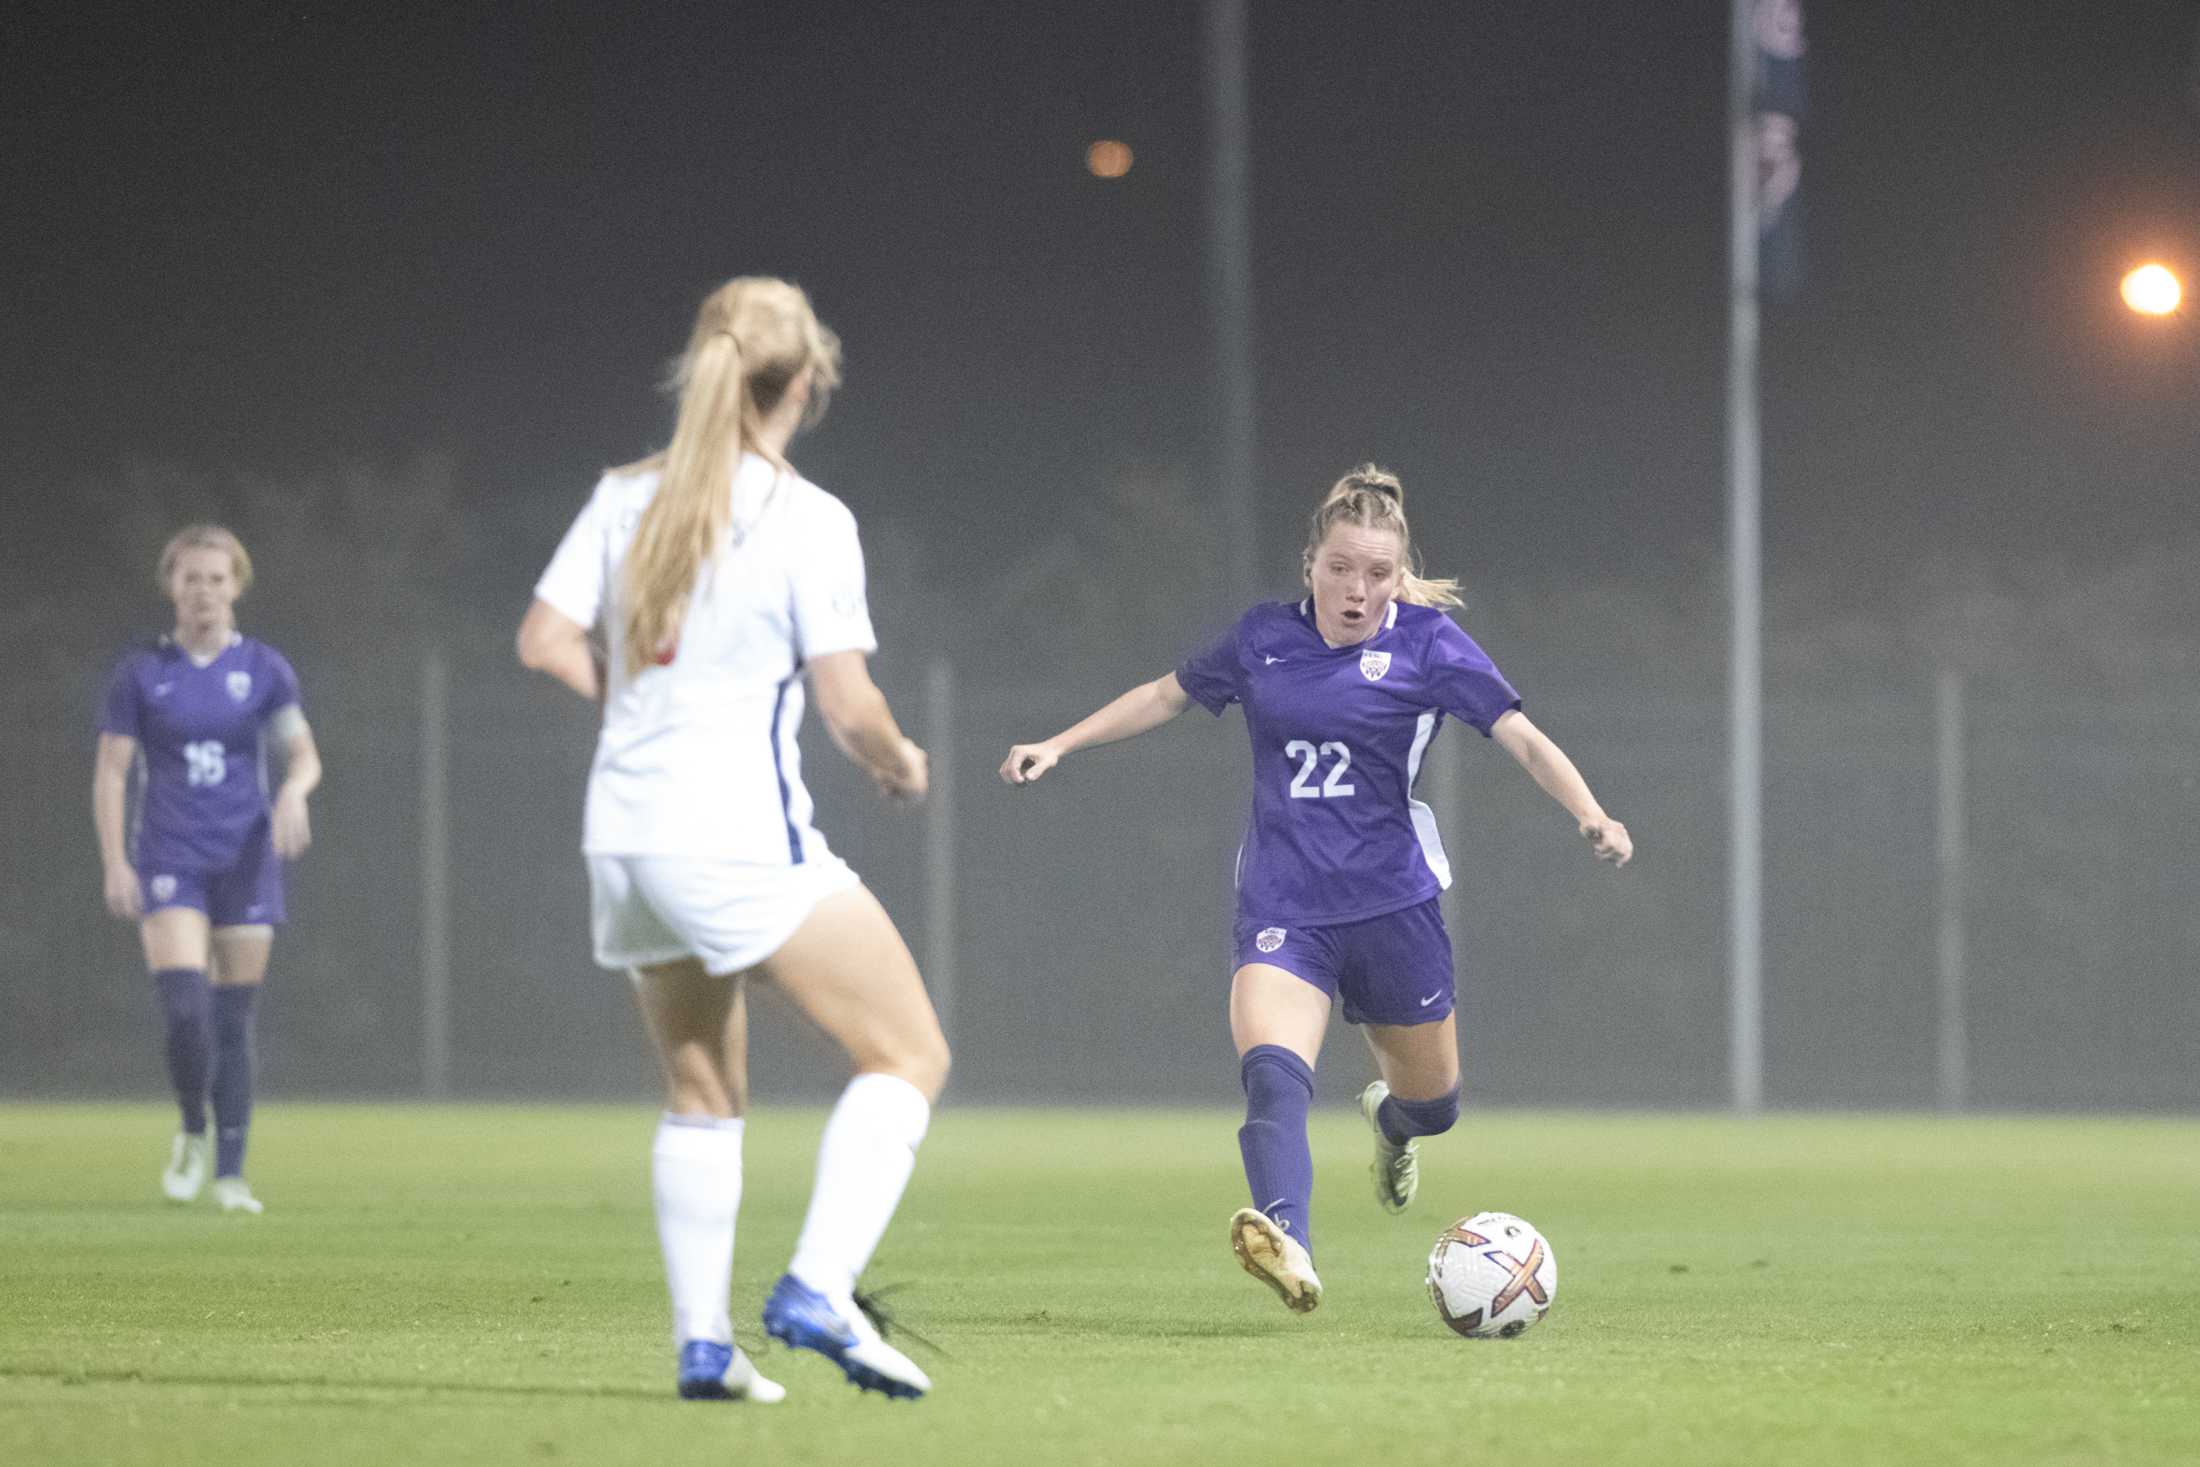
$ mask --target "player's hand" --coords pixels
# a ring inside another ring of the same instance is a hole
[[[125,920],[138,920],[142,915],[142,891],[136,871],[125,862],[106,867],[104,882],[104,895],[106,907],[112,915]]]
[[[1035,782],[1058,763],[1063,752],[1051,741],[1037,744],[1023,744],[1013,745],[999,772],[1002,779],[1012,785],[1023,785]]]
[[[873,778],[881,792],[898,803],[919,804],[928,793],[929,781],[928,753],[911,740],[904,738],[902,742],[902,766],[897,770],[873,772]]]
[[[1631,836],[1622,823],[1608,816],[1581,821],[1580,833],[1591,843],[1596,858],[1622,868],[1630,861],[1633,851]]]
[[[287,861],[302,855],[311,844],[311,831],[306,797],[301,794],[279,793],[274,806],[272,818],[273,845],[278,856]]]

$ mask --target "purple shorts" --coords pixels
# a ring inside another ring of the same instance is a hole
[[[1422,904],[1356,922],[1323,926],[1287,927],[1267,924],[1250,914],[1240,913],[1234,931],[1235,965],[1268,964],[1290,972],[1341,1003],[1344,1020],[1352,1024],[1414,1025],[1441,1021],[1454,1011],[1454,968],[1452,946],[1436,898]]]
[[[232,867],[210,871],[170,870],[142,865],[139,872],[144,913],[171,907],[190,907],[205,913],[211,927],[250,925],[280,925],[285,919],[281,861],[265,838],[249,845]]]

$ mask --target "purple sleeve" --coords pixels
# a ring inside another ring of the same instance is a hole
[[[1441,710],[1468,724],[1487,737],[1496,721],[1506,712],[1520,707],[1522,701],[1488,656],[1456,623],[1445,617],[1438,622],[1430,644],[1427,667],[1431,689]]]
[[[1218,717],[1231,704],[1240,701],[1242,664],[1239,656],[1237,630],[1231,632],[1195,652],[1175,670],[1177,679],[1187,696]]]
[[[140,715],[139,692],[134,673],[137,657],[133,655],[123,659],[112,676],[105,695],[97,725],[98,732],[136,739],[140,737]]]
[[[267,660],[268,692],[264,705],[270,717],[286,708],[301,705],[301,695],[295,671],[283,655],[270,647],[266,649]]]

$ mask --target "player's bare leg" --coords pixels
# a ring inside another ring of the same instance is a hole
[[[658,1056],[666,1092],[665,1109],[669,1114],[725,1119],[744,1118],[748,1102],[746,1070],[747,1028],[744,978],[712,976],[693,958],[633,970],[637,1004]]]
[[[852,1384],[911,1399],[931,1389],[927,1374],[889,1343],[855,1302],[855,1286],[897,1208],[950,1063],[947,1046],[913,958],[886,912],[869,891],[859,887],[825,898],[785,945],[758,967],[806,1016],[847,1052],[856,1074],[832,1112],[820,1148],[816,1184],[794,1258],[764,1308],[766,1331],[793,1347],[815,1350],[838,1364]]]
[[[886,911],[867,888],[858,887],[836,893],[819,903],[794,935],[756,969],[757,975],[778,987],[810,1021],[846,1052],[856,1075],[877,1074],[898,1077],[933,1102],[944,1087],[950,1065],[947,1043],[913,957]]]
[[[693,958],[634,970],[636,999],[659,1058],[667,1099],[652,1151],[653,1200],[674,1318],[674,1335],[679,1357],[675,1390],[685,1399],[780,1401],[784,1388],[760,1374],[735,1342],[728,1303],[741,1184],[746,1098],[747,1019],[743,979],[712,976]]]
[[[1365,1034],[1383,1077],[1367,1086],[1360,1095],[1360,1108],[1375,1137],[1375,1156],[1371,1169],[1377,1201],[1387,1210],[1399,1213],[1412,1203],[1418,1191],[1417,1137],[1447,1131],[1458,1115],[1459,1073],[1455,1014],[1437,1023],[1416,1025],[1366,1025]]]

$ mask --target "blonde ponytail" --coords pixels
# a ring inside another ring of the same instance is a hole
[[[1404,507],[1404,487],[1397,476],[1370,463],[1361,465],[1342,477],[1326,491],[1311,520],[1303,561],[1309,568],[1317,551],[1333,527],[1343,522],[1367,529],[1392,529],[1399,535],[1405,568],[1401,571],[1396,599],[1409,604],[1437,607],[1463,606],[1457,579],[1424,577],[1418,573]]]
[[[660,484],[637,525],[625,566],[625,648],[630,671],[670,659],[678,641],[682,618],[700,575],[729,535],[732,511],[731,487],[734,470],[744,452],[760,450],[763,421],[806,369],[811,375],[805,423],[815,423],[839,375],[839,341],[819,323],[803,291],[786,281],[747,276],[730,281],[705,300],[672,380],[680,405],[669,447],[629,470],[658,469]],[[777,468],[789,467],[774,453]]]

